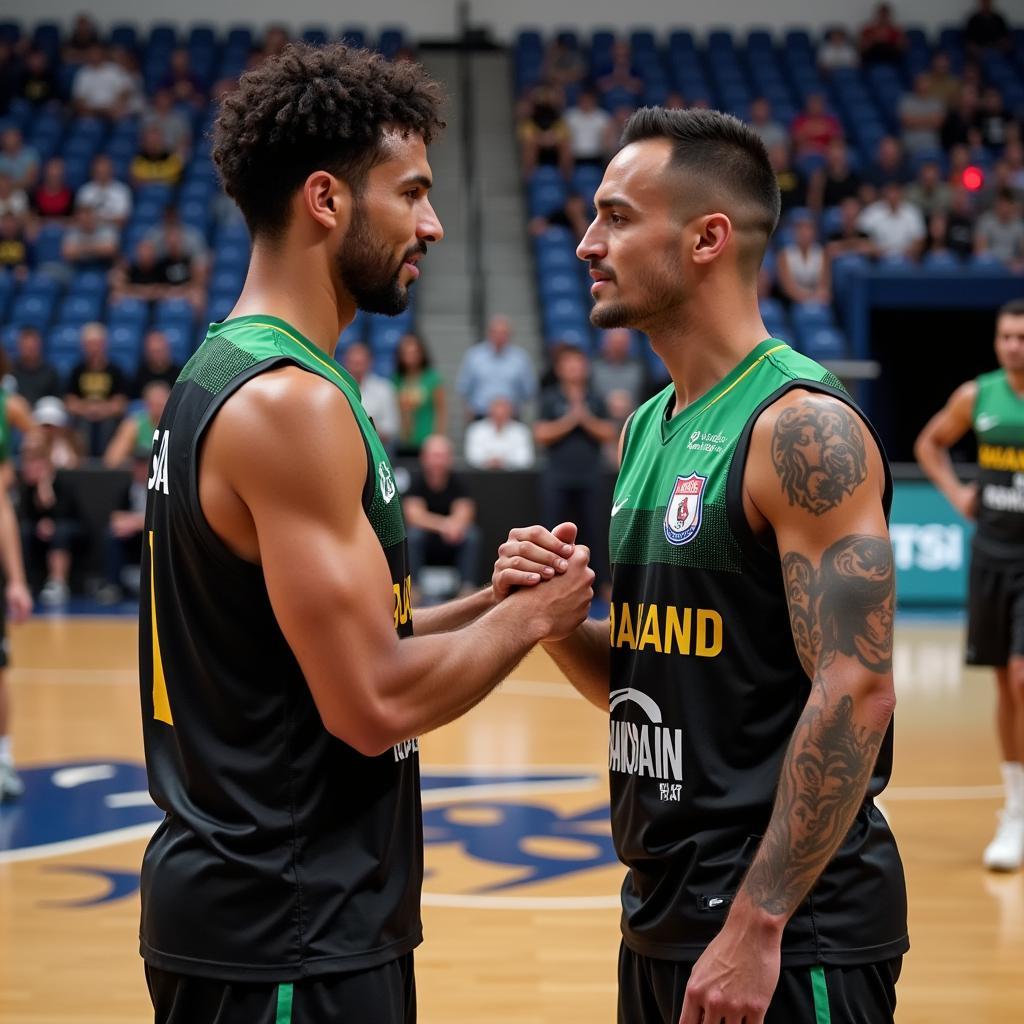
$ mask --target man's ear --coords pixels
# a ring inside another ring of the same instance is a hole
[[[696,263],[709,264],[721,254],[731,237],[733,232],[731,221],[725,213],[713,213],[700,219],[697,226],[697,240],[692,250],[691,257]]]
[[[351,214],[352,197],[349,187],[344,181],[325,171],[319,170],[309,175],[303,185],[297,198],[306,214],[328,231],[347,227]]]

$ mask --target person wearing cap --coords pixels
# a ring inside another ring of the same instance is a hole
[[[32,416],[48,447],[49,456],[56,469],[72,469],[78,466],[84,453],[80,438],[68,428],[68,415],[63,402],[55,396],[45,396],[38,401],[33,409]]]

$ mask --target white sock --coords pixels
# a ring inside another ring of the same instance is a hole
[[[1024,763],[1018,762],[1004,762],[1001,766],[1005,793],[1006,811],[1009,815],[1024,816]]]
[[[13,767],[13,757],[10,737],[7,734],[0,737],[0,763]]]

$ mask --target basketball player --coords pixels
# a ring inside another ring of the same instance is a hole
[[[510,593],[507,584],[418,617],[413,630],[405,530],[391,466],[350,378],[330,355],[357,308],[392,315],[404,309],[422,257],[443,232],[428,198],[431,180],[425,147],[439,128],[440,89],[413,63],[391,64],[362,50],[295,47],[260,64],[225,98],[215,130],[214,157],[226,190],[240,206],[253,236],[252,263],[231,318],[211,326],[206,341],[182,372],[155,433],[147,510],[140,637],[142,710],[150,790],[165,816],[146,851],[142,872],[141,947],[157,1021],[172,1024],[390,1024],[415,1020],[412,950],[421,940],[422,837],[417,736],[459,716],[484,697],[539,639],[567,634],[585,617],[592,593],[587,549],[564,546],[566,566],[549,588]]]
[[[623,887],[618,1020],[624,1024],[807,1024],[892,1021],[901,956],[907,948],[905,883],[896,844],[874,800],[888,782],[892,760],[894,570],[886,523],[892,483],[877,437],[830,372],[767,335],[758,310],[756,277],[781,204],[764,144],[747,126],[719,112],[643,109],[633,116],[596,196],[597,215],[576,251],[591,267],[594,325],[642,329],[671,373],[672,383],[635,413],[623,432],[610,532],[613,585],[610,622],[586,622],[568,638],[545,646],[578,689],[611,717],[609,751],[613,837],[628,871]],[[498,571],[519,556],[521,572],[545,563],[522,552],[516,531],[502,548]]]
[[[0,564],[5,582],[4,600],[0,602],[0,803],[17,799],[24,793],[24,786],[15,769],[10,731],[11,699],[6,677],[9,660],[9,644],[6,632],[6,620],[16,623],[24,621],[32,611],[32,600],[26,581],[19,525],[10,497],[10,489],[14,477],[11,459],[11,429],[26,431],[32,427],[30,408],[21,396],[8,394],[0,387]]]
[[[916,441],[915,454],[923,470],[956,510],[977,525],[972,546],[968,603],[967,664],[994,667],[997,683],[997,730],[1002,757],[1005,802],[996,834],[983,853],[983,865],[994,871],[1013,871],[1024,864],[1024,299],[1005,304],[996,317],[995,351],[1000,368],[961,385],[925,427]],[[953,467],[947,450],[972,429],[978,440],[978,482],[962,484]]]

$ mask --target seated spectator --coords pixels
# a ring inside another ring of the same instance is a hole
[[[905,32],[893,22],[891,5],[883,2],[877,6],[874,18],[863,27],[860,34],[860,48],[862,61],[866,64],[877,63],[899,63],[907,44]]]
[[[121,369],[109,360],[107,349],[107,329],[102,323],[91,323],[83,326],[81,335],[83,359],[72,371],[69,378],[65,406],[73,418],[74,428],[82,435],[87,455],[97,457],[104,453],[127,407],[127,383]]]
[[[875,159],[864,173],[864,186],[862,190],[862,198],[869,203],[877,199],[886,185],[893,182],[904,185],[912,178],[900,142],[892,136],[886,136],[881,139],[878,145]]]
[[[824,154],[832,142],[842,139],[842,128],[838,119],[828,111],[824,96],[817,93],[812,93],[807,96],[804,111],[794,119],[791,129],[794,145],[798,155],[817,154]]]
[[[358,384],[363,407],[371,419],[383,444],[390,450],[397,438],[399,430],[398,402],[394,384],[389,380],[372,372],[372,356],[369,348],[360,342],[349,346],[344,356],[344,366]]]
[[[112,264],[118,252],[119,242],[118,232],[111,224],[100,222],[94,209],[87,206],[76,210],[72,226],[65,234],[63,238],[61,251],[63,259],[81,269],[108,269]]]
[[[840,205],[846,198],[859,196],[863,183],[862,178],[850,168],[847,145],[841,140],[835,140],[829,146],[826,155],[826,164],[812,175],[808,191],[808,204],[815,212],[820,214],[822,210]]]
[[[566,176],[571,173],[572,161],[568,126],[562,115],[561,105],[556,91],[547,87],[539,87],[534,90],[524,119],[519,126],[519,134],[522,150],[524,176],[529,177],[538,166],[558,166]]]
[[[5,173],[0,173],[0,216],[12,215],[23,226],[26,222],[29,210],[29,203],[28,198],[24,190],[16,186],[11,176]]]
[[[175,105],[174,95],[170,89],[159,89],[153,96],[150,106],[142,115],[141,126],[143,132],[154,127],[160,132],[165,150],[180,154],[184,160],[190,148],[192,139],[192,129],[190,120]]]
[[[612,419],[623,419],[638,407],[644,396],[646,387],[646,374],[643,362],[632,354],[633,344],[631,331],[625,327],[606,330],[602,338],[600,355],[592,362],[590,377],[591,386],[594,392],[605,404]]]
[[[944,107],[947,111],[958,103],[962,86],[962,80],[952,73],[950,59],[948,53],[942,50],[937,50],[932,57],[929,73],[929,94],[942,102]]]
[[[765,97],[757,97],[752,102],[750,108],[750,123],[769,151],[776,146],[788,146],[789,135],[786,129],[780,122],[773,118],[770,102]]]
[[[995,9],[993,0],[978,0],[977,8],[967,20],[964,30],[964,40],[968,49],[973,55],[978,56],[987,50],[1009,52],[1012,48],[1013,40],[1010,28],[1004,16]]]
[[[25,144],[20,130],[13,127],[7,127],[0,136],[0,173],[10,177],[15,187],[29,192],[37,182],[39,170],[39,158],[36,150]]]
[[[32,416],[45,440],[50,458],[56,469],[73,469],[79,466],[85,453],[85,446],[81,437],[70,428],[66,407],[60,398],[51,395],[39,399],[32,411]]]
[[[927,219],[937,212],[946,212],[950,206],[951,187],[943,180],[940,165],[934,161],[928,161],[920,165],[917,178],[907,189],[907,199],[919,207]]]
[[[480,532],[475,524],[476,506],[460,477],[452,471],[453,456],[451,443],[445,436],[432,435],[424,441],[420,455],[421,470],[403,498],[403,510],[407,526],[410,567],[414,585],[421,586],[423,566],[452,566],[457,571],[461,590],[467,592],[477,583]]]
[[[97,25],[89,15],[79,14],[74,21],[71,32],[63,49],[63,59],[66,64],[81,64],[86,61],[92,48],[101,44],[101,39]]]
[[[902,139],[906,150],[912,154],[940,149],[940,130],[946,118],[946,109],[943,101],[932,94],[929,73],[923,72],[915,76],[913,91],[903,95],[900,101],[898,111],[902,128]]]
[[[71,96],[75,110],[80,115],[102,117],[111,120],[118,120],[128,115],[136,95],[136,87],[129,73],[110,54],[101,44],[97,43],[88,48],[86,59],[75,75],[72,84]]]
[[[826,30],[823,43],[818,50],[817,57],[819,69],[827,73],[840,69],[855,68],[859,66],[860,56],[844,27],[832,27]]]
[[[111,275],[111,298],[115,303],[126,297],[150,301],[174,297],[186,298],[199,308],[204,299],[203,278],[181,244],[180,238],[171,235],[166,253],[161,254],[154,244],[145,237],[138,243],[134,259],[129,263],[122,262]]]
[[[990,253],[1015,273],[1024,273],[1024,222],[1019,201],[1013,192],[1007,189],[1000,193],[994,208],[978,217],[975,236],[975,252],[979,254]]]
[[[160,380],[152,380],[143,390],[141,407],[124,418],[114,434],[103,456],[104,465],[109,468],[118,468],[130,465],[131,459],[140,455],[148,457],[152,448],[155,431],[163,414],[170,392],[170,385]]]
[[[980,187],[982,196],[986,198],[990,196],[994,199],[994,193],[992,189],[992,176],[984,173],[978,165],[985,162],[979,153],[966,145],[957,145],[950,152],[949,156],[947,182],[952,186],[964,184],[965,175],[969,170],[972,172],[971,189],[977,191]],[[984,200],[981,205],[986,205]],[[980,179],[981,185],[977,184]]]
[[[396,389],[400,420],[397,450],[399,455],[417,456],[425,439],[432,434],[443,434],[447,418],[446,395],[441,376],[433,366],[427,347],[419,335],[411,332],[402,337],[396,351],[396,362],[393,382]]]
[[[838,256],[851,253],[870,255],[871,243],[867,235],[860,227],[859,220],[862,209],[860,201],[854,197],[849,197],[840,204],[840,223],[829,234],[826,241],[826,252],[830,260],[834,259]]]
[[[165,209],[161,222],[149,230],[144,237],[146,241],[151,242],[155,247],[159,255],[163,256],[167,254],[172,242],[185,253],[197,269],[201,267],[205,272],[208,253],[205,237],[197,228],[182,223],[177,208],[172,206]]]
[[[463,358],[455,387],[465,403],[468,419],[485,417],[495,396],[506,396],[512,401],[516,418],[522,418],[524,405],[537,394],[537,377],[533,364],[525,350],[511,343],[512,330],[509,320],[505,316],[496,315],[491,318],[485,340],[469,348]]]
[[[968,257],[974,252],[974,227],[976,217],[971,193],[961,185],[951,187],[951,196],[949,212],[946,217],[946,232],[945,243],[947,248],[962,260]]]
[[[902,183],[890,181],[882,188],[882,198],[866,207],[859,217],[859,225],[869,238],[875,257],[901,256],[915,260],[923,248],[926,232],[924,217],[918,208],[906,200]]]
[[[39,217],[48,220],[62,220],[70,217],[74,209],[74,194],[66,181],[64,161],[57,156],[46,161],[41,182],[37,185],[32,194],[32,207]]]
[[[981,144],[1000,153],[1009,138],[1010,125],[1015,121],[1006,111],[1001,91],[996,86],[988,86],[983,90],[975,120],[975,126],[980,130]]]
[[[643,92],[644,82],[633,73],[631,49],[629,43],[619,39],[613,44],[612,55],[612,67],[609,73],[597,80],[597,86],[602,95],[614,90],[620,90],[630,93],[638,97]]]
[[[59,373],[56,368],[45,360],[44,355],[42,337],[38,328],[24,325],[18,332],[16,357],[12,366],[12,373],[16,381],[18,393],[33,407],[45,396],[56,396],[61,393]]]
[[[122,492],[118,506],[110,515],[105,546],[105,583],[97,590],[96,599],[102,605],[118,604],[125,596],[125,590],[137,595],[143,543],[148,482],[151,467],[150,456],[151,440],[144,450],[135,451],[131,464],[132,476]]]
[[[596,94],[590,90],[582,90],[575,105],[567,110],[564,117],[568,130],[571,155],[576,165],[604,166],[607,143],[607,135],[612,119],[610,114],[599,106]]]
[[[44,51],[33,49],[26,55],[24,68],[18,84],[18,94],[35,108],[59,103],[59,97],[57,80],[48,56]]]
[[[172,150],[166,146],[161,129],[153,125],[142,131],[139,151],[131,163],[129,172],[133,183],[136,187],[154,183],[173,185],[180,179],[184,166],[181,154]]]
[[[134,51],[126,47],[119,46],[112,49],[112,57],[114,61],[123,71],[129,86],[125,99],[123,116],[137,115],[141,114],[145,107],[145,99],[146,91],[145,86]]]
[[[169,390],[174,385],[180,375],[181,369],[174,361],[171,349],[165,334],[157,329],[150,329],[144,339],[142,356],[130,390],[130,398],[137,399],[144,397],[144,391],[151,383],[163,383]]]
[[[199,107],[205,103],[205,90],[202,80],[192,72],[189,54],[187,48],[178,48],[172,52],[168,73],[160,83],[159,88],[170,92],[175,103],[186,103]]]
[[[12,213],[0,215],[0,273],[5,271],[13,275],[19,281],[27,278],[30,267],[30,252],[24,224]]]
[[[25,566],[29,579],[46,578],[39,596],[40,604],[49,607],[58,607],[67,604],[73,542],[80,531],[80,514],[72,491],[57,473],[44,434],[38,433],[27,436],[22,452],[18,481],[18,509]]]
[[[566,198],[565,204],[560,209],[552,211],[545,216],[537,216],[530,219],[528,228],[532,236],[536,237],[542,235],[552,226],[560,226],[569,229],[576,241],[581,241],[591,220],[591,206],[577,192],[570,192]]]
[[[526,424],[514,419],[512,402],[507,397],[497,396],[492,400],[487,416],[468,425],[465,436],[465,457],[468,464],[474,468],[496,470],[528,469],[533,466],[535,457],[532,432]]]
[[[114,165],[111,159],[104,154],[95,158],[92,164],[92,176],[78,191],[76,201],[77,207],[88,207],[95,210],[98,221],[120,229],[127,220],[132,210],[132,194],[127,184],[116,179]]]
[[[783,143],[772,147],[768,151],[770,160],[776,175],[781,197],[781,210],[783,214],[794,208],[807,205],[808,189],[806,178],[800,170],[792,165],[789,146]]]
[[[795,304],[814,303],[825,305],[831,302],[831,273],[829,260],[824,248],[819,242],[817,230],[813,217],[808,213],[796,217],[793,226],[793,242],[783,248],[778,254],[777,265],[779,286],[786,299]]]
[[[957,145],[967,145],[971,143],[971,130],[976,128],[980,114],[978,92],[973,85],[964,84],[956,102],[947,112],[940,129],[940,141],[943,149],[949,152]]]
[[[578,48],[569,44],[556,37],[548,46],[545,56],[543,70],[543,78],[562,87],[582,82],[587,73],[587,64]]]

